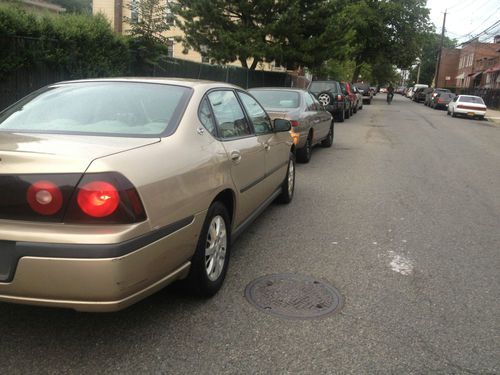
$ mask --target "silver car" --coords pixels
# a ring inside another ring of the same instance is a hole
[[[313,145],[320,144],[324,147],[331,147],[334,136],[334,122],[333,118],[329,112],[325,110],[315,97],[307,91],[299,89],[287,88],[257,88],[248,90],[264,107],[272,119],[281,118],[290,120],[292,127],[290,131],[293,141],[296,147],[296,157],[299,162],[306,163],[310,161]]]

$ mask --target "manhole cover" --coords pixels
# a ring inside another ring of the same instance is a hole
[[[251,282],[245,289],[245,296],[247,300],[259,309],[267,313],[278,316],[293,319],[307,319],[316,318],[333,313],[342,306],[342,298],[339,292],[331,286],[315,278],[294,274],[276,274],[261,277]]]

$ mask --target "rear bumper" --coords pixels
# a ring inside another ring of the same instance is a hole
[[[455,113],[468,116],[485,116],[486,112],[485,110],[480,110],[464,109],[456,108],[454,109]]]
[[[81,311],[103,312],[120,310],[155,292],[175,280],[185,277],[189,271],[190,259],[193,255],[206,212],[185,220],[168,230],[166,234],[161,230],[152,232],[146,236],[123,243],[108,245],[31,244],[31,253],[22,254],[17,261],[13,275],[8,282],[0,282],[0,301],[37,305],[69,308]]]

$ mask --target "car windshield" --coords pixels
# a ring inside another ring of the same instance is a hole
[[[333,90],[336,91],[336,86],[334,82],[320,81],[313,81],[308,90],[314,93],[318,93],[324,91],[329,91]]]
[[[461,102],[473,103],[478,104],[484,104],[484,102],[482,99],[482,98],[474,96],[461,96],[459,100]]]
[[[251,94],[266,108],[287,109],[291,109],[298,108],[300,103],[300,98],[299,93],[294,91],[280,90],[250,90]]]
[[[176,127],[181,115],[182,110],[190,95],[191,89],[179,86],[160,84],[129,82],[79,82],[81,83],[61,84],[47,87],[36,92],[0,113],[0,131],[8,131],[40,133],[134,136],[152,137],[164,134],[169,130]]]

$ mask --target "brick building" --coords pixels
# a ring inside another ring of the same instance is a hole
[[[494,43],[483,43],[475,39],[463,44],[460,53],[458,64],[457,75],[455,76],[457,88],[468,88],[481,87],[485,79],[483,79],[483,74],[485,70],[485,63],[500,56],[500,37],[496,37]]]
[[[440,65],[438,76],[434,86],[444,88],[456,88],[456,79],[460,56],[460,50],[452,48],[444,48],[441,50]]]

